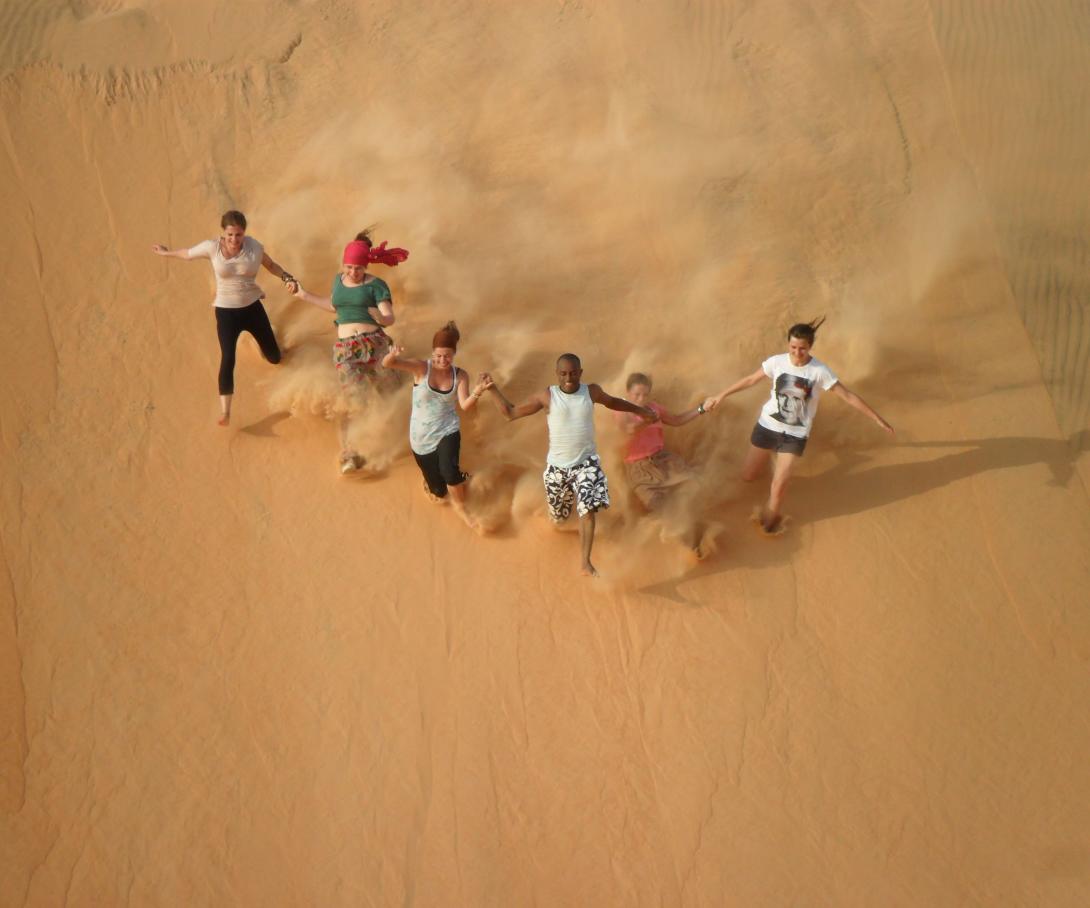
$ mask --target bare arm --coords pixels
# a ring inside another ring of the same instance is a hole
[[[524,402],[516,406],[511,403],[489,377],[487,384],[487,389],[492,391],[498,407],[508,421],[518,419],[535,414],[543,409],[548,410],[548,390],[539,392]]]
[[[395,321],[391,300],[384,300],[374,307],[369,307],[368,312],[377,324],[385,327],[393,325]]]
[[[717,395],[711,396],[704,401],[703,406],[705,410],[712,410],[725,398],[737,392],[753,386],[768,378],[762,369],[758,369],[753,373],[739,380]]]
[[[427,372],[427,364],[419,359],[405,358],[401,356],[405,351],[402,346],[393,346],[384,356],[381,361],[381,365],[386,368],[410,372],[418,382]]]
[[[308,291],[296,280],[295,287],[294,296],[314,306],[330,311],[335,311],[330,297],[325,297],[319,296]]]
[[[458,369],[459,377],[457,387],[460,408],[465,411],[475,407],[477,402],[486,390],[492,387],[491,377],[484,373],[479,373],[474,389],[469,392],[469,384],[468,375],[464,370]]]
[[[872,419],[876,424],[890,435],[894,435],[894,428],[887,422],[860,397],[838,381],[829,391],[834,394],[850,406]]]
[[[288,285],[289,292],[294,293],[297,283],[294,277],[284,269],[265,252],[263,255],[262,264],[268,271]]]
[[[168,249],[165,245],[159,244],[152,244],[152,251],[156,254],[163,257],[170,257],[189,260],[189,248]]]
[[[658,418],[656,413],[651,408],[638,405],[625,399],[611,396],[607,393],[597,384],[588,384],[588,390],[592,401],[614,411],[632,413],[642,417],[648,422],[655,422]]]
[[[664,411],[660,413],[660,419],[666,426],[677,427],[682,426],[697,418],[705,413],[707,409],[702,402],[695,407],[680,414],[674,414]]]

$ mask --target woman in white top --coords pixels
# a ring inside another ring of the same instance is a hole
[[[214,304],[221,356],[218,380],[221,414],[218,424],[223,427],[229,425],[234,387],[233,378],[237,340],[243,331],[249,332],[256,340],[265,359],[274,365],[281,361],[281,353],[266,312],[261,302],[265,295],[255,280],[261,265],[287,284],[295,280],[264,251],[262,244],[246,234],[247,220],[240,211],[231,210],[224,213],[221,219],[222,235],[217,239],[207,240],[190,248],[169,249],[161,244],[153,244],[152,249],[157,255],[183,259],[210,258],[216,281],[217,291]]]
[[[795,324],[787,331],[788,352],[767,358],[759,369],[704,402],[703,408],[710,412],[726,397],[768,379],[772,382],[771,395],[764,405],[750,437],[750,448],[743,467],[742,478],[746,482],[756,480],[774,455],[775,461],[769,497],[765,505],[755,515],[765,532],[772,535],[782,532],[784,525],[781,508],[794,467],[805,449],[822,392],[828,391],[868,417],[891,436],[894,429],[859,396],[846,388],[828,366],[810,354],[823,318],[812,322]]]
[[[464,411],[474,407],[488,385],[482,376],[471,393],[466,371],[452,364],[460,335],[455,323],[451,321],[433,335],[433,350],[428,361],[402,358],[403,348],[396,346],[383,356],[382,365],[386,368],[403,370],[410,373],[414,380],[410,426],[410,445],[417,463],[423,475],[425,491],[432,500],[440,502],[446,499],[448,491],[456,511],[470,527],[476,525],[465,509],[467,476],[459,467],[460,439],[460,421],[456,406]]]

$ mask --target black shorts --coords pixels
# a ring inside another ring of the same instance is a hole
[[[456,486],[464,482],[466,477],[459,467],[460,441],[460,430],[443,437],[434,452],[423,455],[413,452],[415,459],[432,494],[439,498],[446,497],[448,486]]]
[[[776,452],[802,456],[808,440],[805,436],[801,438],[784,432],[774,432],[764,427],[758,422],[753,429],[750,439],[752,445],[759,448]]]

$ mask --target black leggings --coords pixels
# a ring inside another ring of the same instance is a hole
[[[281,352],[263,304],[259,300],[243,308],[233,308],[215,307],[217,334],[221,352],[221,357],[218,380],[220,395],[233,395],[234,387],[233,378],[237,340],[243,331],[247,331],[255,338],[265,359],[274,365],[281,361]]]
[[[460,432],[456,431],[442,438],[435,452],[424,455],[413,453],[429,489],[435,496],[442,498],[446,496],[448,486],[455,486],[464,482],[466,477],[461,471],[459,465],[460,441]]]

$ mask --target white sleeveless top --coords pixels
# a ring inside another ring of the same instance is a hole
[[[453,383],[449,392],[438,391],[430,386],[432,365],[429,359],[426,374],[413,388],[410,424],[410,445],[413,452],[420,455],[433,453],[443,438],[460,430],[460,421],[456,407],[458,372],[452,362]]]
[[[580,383],[579,389],[569,395],[555,385],[550,387],[550,405],[548,414],[549,446],[547,461],[549,465],[564,468],[575,466],[596,454],[593,415],[594,404],[589,393],[589,386]]]

